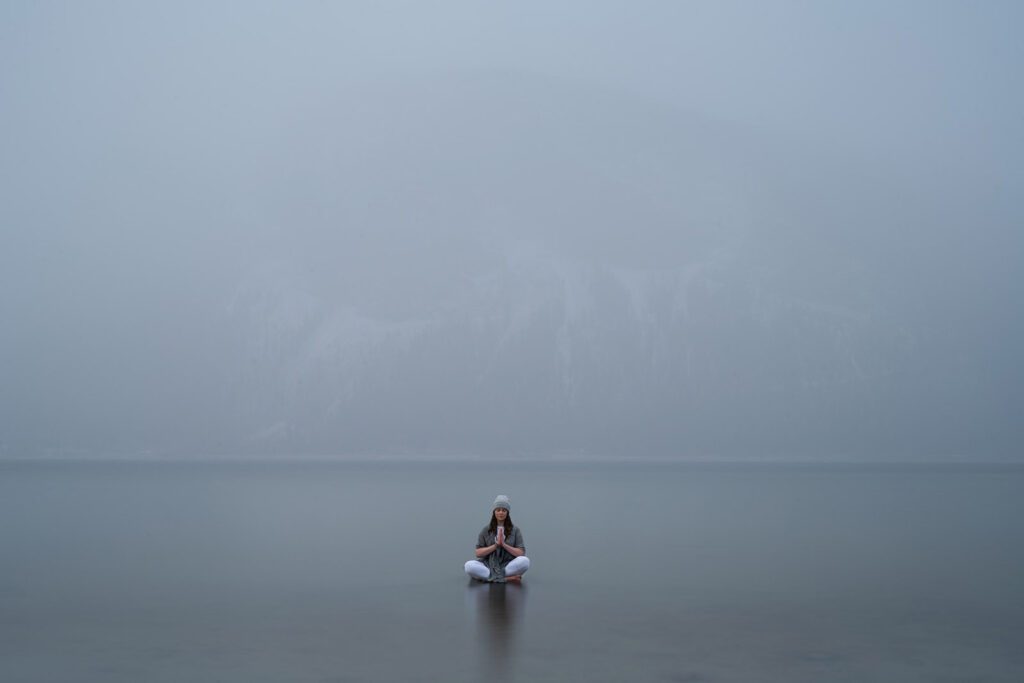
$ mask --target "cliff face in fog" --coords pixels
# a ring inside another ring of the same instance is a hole
[[[875,425],[882,416],[869,412],[871,400],[883,396],[913,354],[916,340],[907,329],[822,300],[800,299],[771,291],[770,284],[759,280],[742,256],[723,252],[710,259],[673,268],[643,269],[580,264],[525,248],[413,317],[375,318],[333,302],[279,272],[273,281],[254,282],[240,292],[230,314],[251,331],[232,379],[230,404],[238,409],[238,425],[253,448],[316,450],[411,450],[517,452],[582,451],[628,455],[789,454],[829,435],[835,438],[831,454],[849,454],[854,427],[845,412],[860,405],[861,428]]]
[[[1014,397],[998,360],[1010,349],[991,328],[1011,288],[1010,270],[991,258],[1006,233],[997,215],[987,237],[972,236],[973,215],[954,199],[937,198],[912,182],[787,140],[574,84],[498,74],[370,86],[302,103],[288,116],[202,149],[206,165],[191,167],[187,140],[179,156],[146,165],[104,216],[111,226],[104,241],[82,236],[38,246],[34,311],[6,343],[9,385],[26,389],[5,404],[4,452],[102,452],[234,453],[577,454],[772,457],[879,457],[1001,453],[1021,435],[1005,412]],[[54,222],[80,220],[89,203],[53,206]]]

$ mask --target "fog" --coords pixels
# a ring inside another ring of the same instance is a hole
[[[863,3],[842,7],[795,3],[399,3],[177,3],[163,7],[104,3],[5,3],[0,20],[0,456],[300,454],[334,455],[884,459],[1019,460],[1023,444],[1020,304],[1022,101],[1018,3]]]

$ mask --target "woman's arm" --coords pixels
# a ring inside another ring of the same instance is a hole
[[[484,557],[495,551],[499,546],[497,542],[489,546],[481,547],[475,549],[475,557],[480,558]]]
[[[517,545],[510,545],[504,535],[498,540],[499,544],[510,554],[515,557],[526,555],[523,546],[521,532],[516,528],[513,533],[512,540]]]
[[[501,546],[510,554],[517,557],[525,555],[525,551],[519,548],[510,545],[506,542],[502,542]]]

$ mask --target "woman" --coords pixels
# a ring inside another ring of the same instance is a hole
[[[465,562],[465,572],[476,580],[500,583],[520,581],[522,576],[529,568],[530,562],[526,556],[522,534],[509,517],[510,503],[508,496],[499,494],[493,503],[490,523],[482,529],[478,536],[475,553],[477,559]]]

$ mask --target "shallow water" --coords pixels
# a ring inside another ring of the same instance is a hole
[[[554,465],[271,463],[7,463],[0,472],[0,681],[356,681],[387,680],[662,681],[1019,681],[1024,673],[1024,467],[925,466]],[[497,492],[512,496],[512,517],[523,530],[532,566],[522,586],[472,584],[461,571]]]

